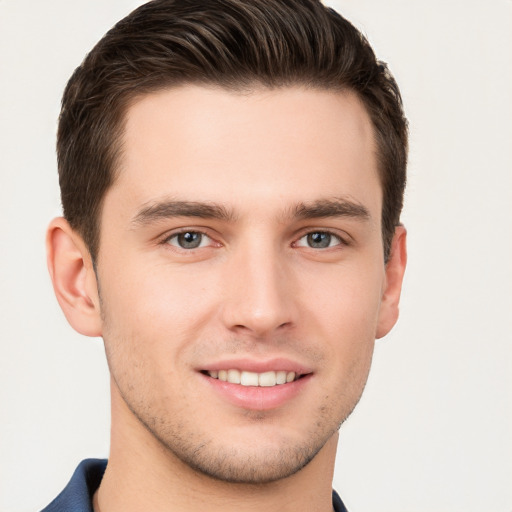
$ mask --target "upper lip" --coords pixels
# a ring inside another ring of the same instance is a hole
[[[198,368],[199,371],[216,371],[232,369],[257,373],[262,373],[270,371],[281,371],[294,372],[301,375],[312,373],[312,369],[307,366],[295,361],[281,357],[264,360],[260,360],[245,358],[231,359],[227,359],[209,363],[202,367]]]

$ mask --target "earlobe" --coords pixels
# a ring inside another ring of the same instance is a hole
[[[59,217],[53,220],[48,227],[46,241],[48,267],[54,290],[58,301],[69,323],[77,332],[89,336],[101,336],[101,316],[96,278],[90,254],[81,237],[70,226],[64,218]]]
[[[403,280],[407,259],[406,236],[406,230],[404,226],[400,225],[395,230],[389,259],[386,265],[386,279],[382,297],[379,319],[377,327],[376,338],[381,338],[388,334],[398,319],[399,313],[399,303]]]

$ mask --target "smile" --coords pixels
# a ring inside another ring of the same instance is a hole
[[[293,382],[300,378],[300,374],[292,371],[268,371],[260,373],[247,371],[243,371],[236,369],[227,369],[229,370],[208,371],[204,373],[215,379],[233,384],[238,384],[243,386],[264,387],[271,387]]]

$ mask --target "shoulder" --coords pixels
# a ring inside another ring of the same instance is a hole
[[[99,486],[107,464],[107,460],[103,459],[86,459],[79,464],[69,482],[62,492],[45,508],[40,512],[93,512],[92,505],[92,496]]]
[[[334,512],[348,512],[340,497],[337,493],[337,492],[333,490],[332,497],[333,506]]]

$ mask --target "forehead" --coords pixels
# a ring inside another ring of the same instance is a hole
[[[355,94],[294,87],[285,87],[271,90],[259,89],[245,93],[195,86],[183,86],[149,94],[135,101],[126,113],[123,148],[117,181],[107,195],[123,193],[140,206],[165,195],[187,200],[204,200],[220,203],[229,202],[230,206],[243,208],[251,204],[267,204],[271,198],[279,200],[282,204],[312,201],[328,196],[347,196],[380,213],[381,192],[378,178],[372,124],[365,109]]]

